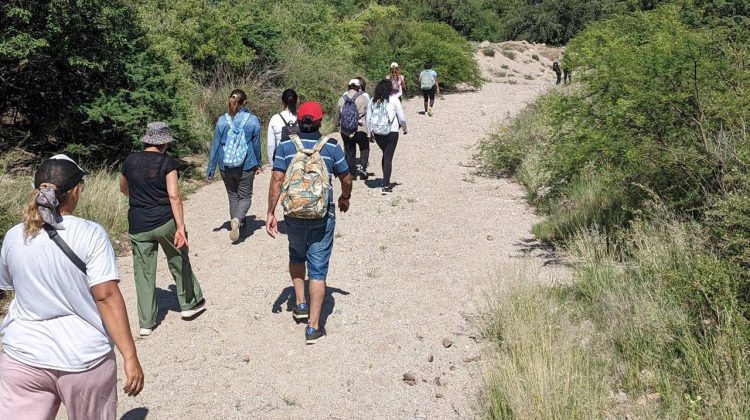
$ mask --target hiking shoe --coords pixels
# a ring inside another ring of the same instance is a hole
[[[392,192],[392,187],[390,186],[384,186],[382,189],[382,194],[387,194]]]
[[[184,310],[180,312],[180,316],[185,319],[189,319],[194,317],[206,310],[205,299],[200,300],[194,307],[188,310]]]
[[[433,116],[433,112],[431,107],[430,107],[427,113],[428,115],[428,116],[432,117]]]
[[[152,331],[152,328],[140,328],[139,333],[139,334],[141,337],[145,337],[151,335]]]
[[[240,223],[239,219],[235,218],[233,218],[230,223],[231,225],[231,230],[229,236],[231,241],[234,242],[238,240],[239,239],[240,231]]]
[[[369,175],[366,169],[359,169],[358,171],[358,175],[361,180],[368,180],[369,176]]]
[[[308,304],[304,303],[300,303],[302,304],[297,304],[293,309],[293,318],[296,320],[305,320],[309,318],[309,308]]]
[[[318,329],[313,328],[308,326],[305,331],[306,341],[306,345],[314,344],[321,338],[326,335],[325,331],[322,327]]]

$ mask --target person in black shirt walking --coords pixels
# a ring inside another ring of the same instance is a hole
[[[144,151],[131,154],[122,165],[122,174],[120,178],[120,191],[129,197],[128,223],[133,255],[135,280],[141,337],[150,335],[156,323],[157,307],[155,288],[157,252],[160,245],[166,255],[170,271],[176,284],[177,296],[183,318],[193,318],[206,308],[200,285],[193,272],[189,259],[188,241],[184,221],[183,207],[179,190],[177,172],[178,164],[176,160],[164,154],[169,144],[174,141],[166,124],[161,122],[149,123],[146,134],[140,139],[145,145]]]

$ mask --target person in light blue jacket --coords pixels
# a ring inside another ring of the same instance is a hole
[[[236,89],[231,92],[228,101],[228,112],[218,118],[215,129],[206,173],[207,179],[213,179],[216,167],[218,166],[228,194],[230,213],[230,240],[236,243],[244,226],[245,218],[252,202],[252,192],[255,175],[260,172],[261,157],[260,134],[260,124],[258,118],[247,109],[247,96],[243,90]]]

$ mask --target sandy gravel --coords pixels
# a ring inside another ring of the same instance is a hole
[[[470,165],[473,145],[487,132],[555,82],[548,50],[540,62],[530,59],[536,48],[526,43],[513,61],[503,55],[501,44],[495,57],[477,56],[489,82],[480,91],[447,95],[436,102],[434,117],[420,115],[421,97],[406,102],[409,135],[401,136],[394,163],[393,181],[399,184],[389,196],[356,180],[349,213],[338,215],[326,308],[328,336],[313,346],[304,346],[304,325],[296,325],[291,319],[286,236],[271,240],[263,231],[269,172],[257,177],[251,213],[259,217],[250,227],[255,231],[240,244],[232,245],[223,226],[227,220],[226,194],[220,181],[203,188],[185,203],[192,260],[210,306],[207,312],[192,322],[181,321],[170,289],[171,279],[164,260],[160,261],[158,279],[165,318],[150,338],[136,341],[148,382],[142,395],[134,399],[121,396],[119,412],[127,419],[333,418],[475,418],[482,379],[482,343],[478,336],[477,313],[494,285],[496,268],[518,263],[523,241],[530,238],[529,229],[538,219],[524,201],[520,187],[508,181],[478,177]],[[131,259],[121,258],[122,285],[133,328],[138,331]],[[373,143],[371,169],[379,179],[381,153]],[[402,380],[404,373],[413,372],[417,383],[411,386]],[[541,267],[542,258],[526,258],[524,263]],[[514,76],[498,77],[500,70]],[[447,349],[443,343],[446,338],[453,343]]]

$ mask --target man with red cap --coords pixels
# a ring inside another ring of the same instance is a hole
[[[320,325],[320,315],[326,288],[326,281],[329,263],[332,252],[335,223],[335,208],[332,188],[325,188],[328,192],[327,209],[321,207],[325,215],[321,218],[300,218],[285,216],[289,246],[289,269],[296,296],[296,304],[293,310],[293,318],[300,321],[307,320],[308,324],[305,333],[307,344],[313,344],[326,334],[323,325]],[[301,104],[297,110],[297,118],[299,129],[299,140],[305,151],[318,150],[329,175],[327,187],[331,185],[333,176],[339,177],[342,193],[337,200],[340,210],[344,212],[348,211],[352,188],[352,177],[344,155],[336,140],[330,139],[321,144],[320,126],[324,115],[321,105],[316,102],[309,101]],[[266,225],[266,231],[273,238],[278,234],[278,224],[275,213],[287,172],[298,153],[298,147],[293,139],[287,137],[282,139],[276,150],[269,190],[269,200]],[[306,301],[304,286],[306,272],[310,283],[310,303]]]

